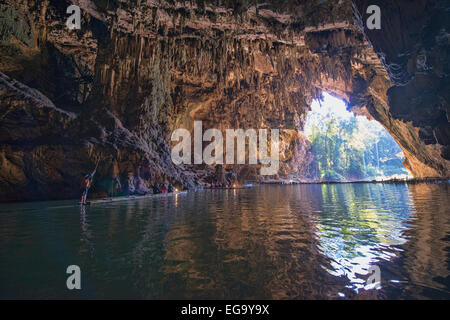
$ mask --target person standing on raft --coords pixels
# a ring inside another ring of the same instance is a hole
[[[97,167],[99,162],[97,160],[97,164],[93,172],[92,173],[88,173],[84,178],[83,182],[82,183],[82,195],[81,199],[80,204],[84,205],[88,204],[86,202],[88,191],[89,189],[92,185],[93,178],[96,172]]]

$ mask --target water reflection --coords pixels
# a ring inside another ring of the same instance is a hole
[[[449,298],[449,266],[450,221],[448,184],[395,185],[391,184],[347,184],[332,185],[268,186],[242,190],[209,190],[168,198],[134,201],[81,208],[62,203],[0,205],[0,225],[2,229],[0,247],[0,297],[119,298],[197,298],[316,299],[355,298]],[[64,271],[68,264],[79,264],[83,273],[83,293],[76,293],[64,289]],[[365,291],[369,266],[380,266],[382,289]],[[25,269],[25,265],[34,265],[34,270]]]
[[[321,251],[332,259],[330,273],[336,275],[344,275],[352,282],[349,286],[356,290],[365,288],[370,266],[375,265],[381,260],[391,260],[397,255],[394,246],[404,244],[406,240],[403,233],[407,228],[407,224],[414,212],[409,191],[405,186],[391,185],[357,184],[353,185],[321,185],[321,192],[322,211],[319,215],[318,223]]]
[[[450,212],[449,207],[450,191],[449,184],[417,184],[409,187],[415,211],[409,224],[409,228],[404,233],[404,237],[409,241],[401,247],[402,251],[396,262],[396,269],[390,264],[384,264],[384,269],[399,281],[388,283],[386,290],[392,297],[405,299],[414,298],[441,298],[450,299]]]

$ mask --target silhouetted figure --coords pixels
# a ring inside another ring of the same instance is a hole
[[[80,203],[85,205],[88,193],[88,191],[92,184],[93,178],[96,171],[94,170],[92,173],[88,174],[85,176],[81,186],[82,190],[82,194],[81,201]]]
[[[161,191],[157,185],[155,183],[152,187],[153,191],[153,194],[157,194],[161,193]]]
[[[100,161],[100,158],[98,158],[97,161],[94,171],[92,173],[88,174],[85,176],[81,186],[82,191],[81,204],[85,205],[87,204],[86,201],[89,188],[92,186],[92,182]]]
[[[122,188],[121,184],[120,179],[119,177],[115,177],[112,179],[111,188],[111,197],[113,197],[117,196],[120,192]]]

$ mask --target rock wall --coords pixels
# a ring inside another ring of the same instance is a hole
[[[449,80],[450,62],[449,58],[450,46],[450,21],[449,16],[450,4],[446,1],[427,1],[423,0],[413,1],[402,0],[398,1],[359,1],[354,1],[356,22],[373,48],[385,68],[392,83],[379,101],[368,102],[368,108],[372,116],[383,124],[403,149],[406,157],[405,166],[417,177],[441,176],[448,177],[450,173],[449,163],[450,157],[450,115],[449,102],[450,84]],[[369,5],[378,5],[382,10],[382,30],[369,30],[364,23],[363,14]]]
[[[359,11],[366,4],[347,1],[310,1],[297,3],[290,1],[127,1],[123,0],[97,1],[6,1],[0,7],[0,200],[21,200],[78,197],[81,177],[93,169],[98,158],[100,163],[93,192],[99,195],[110,192],[115,178],[120,178],[121,193],[147,192],[152,184],[168,181],[181,187],[192,188],[199,184],[201,175],[216,175],[217,170],[207,166],[174,166],[170,158],[170,134],[176,128],[192,129],[194,120],[202,120],[204,129],[265,128],[281,129],[282,163],[280,175],[296,173],[302,178],[311,175],[309,144],[300,132],[311,101],[326,90],[348,101],[353,110],[380,121],[404,149],[408,168],[417,176],[448,176],[450,167],[446,157],[446,127],[443,121],[437,130],[438,142],[425,139],[427,112],[436,113],[430,99],[425,101],[423,119],[411,120],[414,116],[404,104],[404,93],[395,91],[408,77],[398,83],[377,48],[387,44],[361,27]],[[82,8],[82,26],[80,30],[68,30],[65,25],[67,7],[73,3]],[[257,171],[247,166],[225,166],[242,178],[255,178]],[[445,50],[438,60],[445,60]]]

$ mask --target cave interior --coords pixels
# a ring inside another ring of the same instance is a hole
[[[78,198],[81,177],[95,167],[97,159],[101,159],[94,194],[105,195],[114,179],[119,178],[125,193],[149,191],[152,184],[167,181],[181,188],[194,188],[211,179],[220,179],[233,172],[241,181],[261,179],[256,168],[248,165],[224,166],[174,165],[171,159],[171,133],[179,127],[192,131],[194,121],[202,121],[205,129],[212,128],[275,128],[279,129],[282,143],[279,177],[309,177],[314,159],[309,142],[302,133],[312,101],[326,92],[345,101],[352,112],[380,123],[399,145],[405,156],[403,164],[415,178],[446,178],[450,177],[449,42],[448,1],[330,0],[293,1],[285,0],[204,0],[186,1],[88,0],[60,1],[4,0],[0,5],[0,201]],[[81,28],[73,30],[66,27],[67,7],[74,4],[81,8]],[[377,5],[381,10],[381,29],[369,29],[367,7]]]

